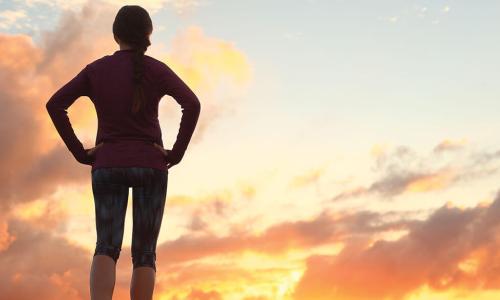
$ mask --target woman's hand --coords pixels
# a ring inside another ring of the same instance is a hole
[[[88,156],[93,157],[95,152],[98,148],[102,147],[103,143],[102,141],[101,143],[100,143],[94,147],[90,149],[86,149],[87,155],[90,155]]]
[[[78,153],[78,156],[75,156],[75,157],[79,163],[80,161],[80,163],[92,166],[94,162],[95,158],[95,152],[98,148],[102,147],[103,143],[102,141],[101,143],[92,148],[88,149],[84,149],[84,151]]]
[[[153,143],[153,145],[163,153],[165,157],[168,162],[167,161],[167,169],[168,169],[174,165],[176,164],[169,161],[168,161],[169,157],[169,153],[172,151],[168,149],[165,149],[160,145],[156,143]]]

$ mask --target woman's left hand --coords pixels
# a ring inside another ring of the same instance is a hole
[[[92,157],[97,149],[101,147],[102,147],[103,143],[102,141],[101,143],[100,143],[94,147],[90,149],[87,149],[86,151],[88,155]]]

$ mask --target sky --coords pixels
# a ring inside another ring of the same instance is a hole
[[[170,169],[165,212],[158,241],[155,300],[383,300],[500,299],[500,145],[499,132],[500,90],[500,1],[307,0],[283,1],[152,0],[146,1],[0,1],[0,114],[1,124],[0,219],[0,289],[7,299],[89,299],[88,277],[96,240],[94,207],[89,167],[76,161],[60,139],[44,107],[50,96],[89,63],[118,49],[110,29],[117,10],[124,4],[139,4],[150,12],[154,28],[147,54],[168,64],[197,94],[202,108],[198,124],[182,162]],[[95,110],[89,98],[81,97],[67,110],[75,132],[86,148],[94,147],[97,125]],[[118,261],[114,299],[128,299],[131,270],[132,198],[130,194],[121,254]],[[180,106],[167,95],[161,100],[159,117],[166,149],[174,144],[181,116]]]

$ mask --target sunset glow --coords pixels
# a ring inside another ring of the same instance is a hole
[[[167,201],[157,248],[157,270],[154,300],[500,300],[500,140],[496,129],[500,129],[500,55],[500,1],[346,1],[320,0],[284,1],[153,0],[134,2],[149,10],[155,28],[146,54],[166,63],[194,90],[202,105],[201,116],[185,157],[169,173]],[[110,27],[118,9],[129,1],[0,1],[0,51],[2,142],[0,245],[0,298],[12,300],[90,299],[88,278],[96,239],[95,214],[89,166],[78,163],[64,145],[44,108],[49,97],[87,64],[118,49]],[[75,132],[86,148],[94,146],[97,127],[96,109],[88,97],[80,97],[67,112]],[[122,251],[119,258],[113,299],[128,299],[131,273],[132,196],[130,192]],[[165,148],[169,149],[175,141],[181,116],[180,106],[168,95],[160,100],[160,120]]]

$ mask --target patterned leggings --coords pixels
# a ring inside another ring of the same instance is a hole
[[[94,256],[99,254],[110,256],[116,263],[119,257],[123,240],[124,224],[130,187],[132,187],[133,217],[133,227],[131,251],[132,255],[133,269],[142,266],[152,267],[156,273],[156,246],[163,215],[166,199],[168,179],[168,172],[152,168],[140,167],[113,167],[111,168],[100,168],[92,171],[92,187],[94,198],[96,222],[97,239]]]

